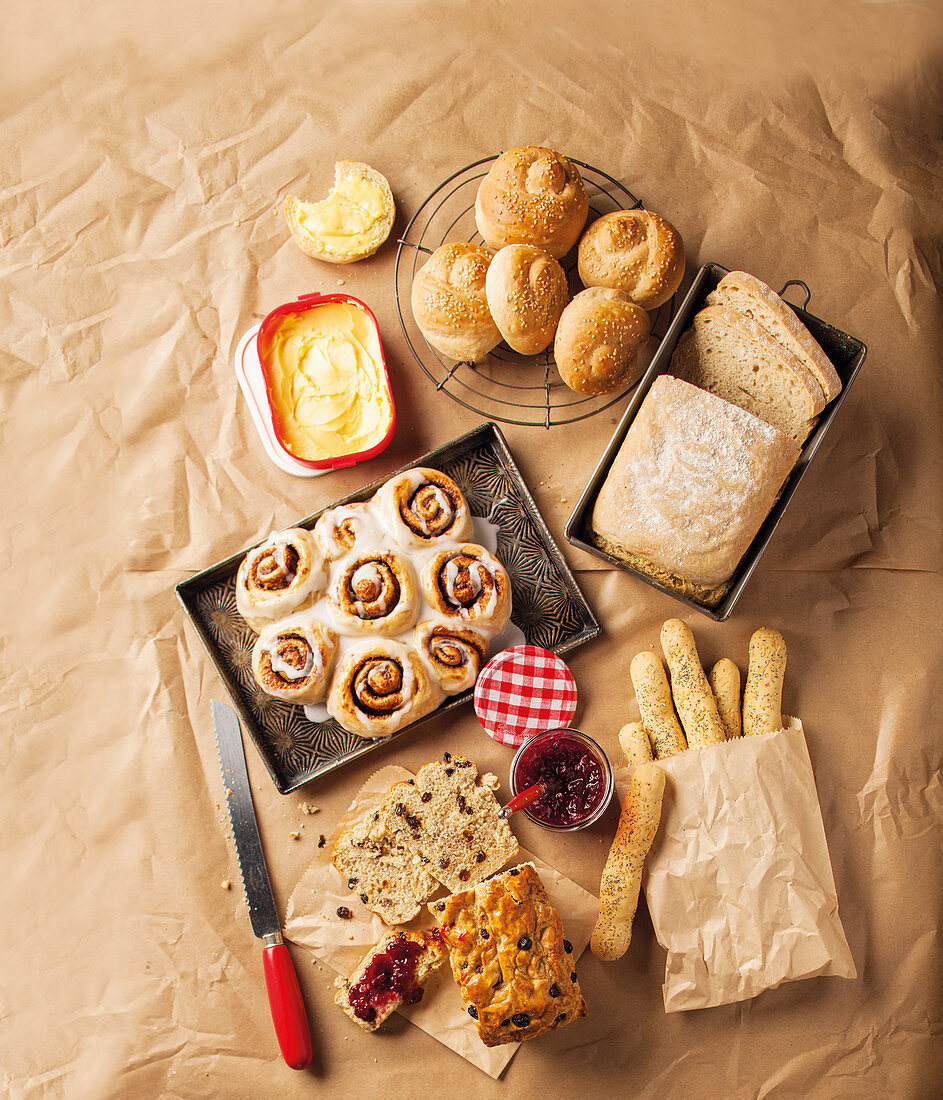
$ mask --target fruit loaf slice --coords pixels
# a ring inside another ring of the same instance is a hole
[[[745,272],[735,271],[725,276],[706,299],[708,305],[722,305],[748,315],[788,351],[792,352],[814,375],[822,387],[827,403],[839,395],[842,387],[840,378],[825,353],[793,311],[772,289],[756,277]]]
[[[798,359],[774,340],[750,317],[723,306],[711,305],[701,310],[679,341],[671,360],[670,373],[745,409],[787,434],[801,446],[814,425],[815,418],[825,405],[824,391],[815,377]]]
[[[372,948],[348,977],[339,976],[335,981],[335,1003],[355,1022],[366,1031],[374,1031],[401,1004],[415,1004],[422,998],[424,982],[447,958],[447,949],[436,931],[401,931],[387,936]]]

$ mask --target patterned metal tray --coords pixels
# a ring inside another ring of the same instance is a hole
[[[482,516],[497,526],[497,553],[512,578],[513,620],[528,642],[562,654],[600,634],[600,626],[550,534],[497,426],[489,422],[402,467],[427,466],[443,470],[462,487],[474,515]],[[243,723],[255,743],[278,790],[284,794],[368,752],[386,741],[368,741],[344,730],[334,719],[315,724],[306,718],[302,707],[268,697],[257,685],[251,672],[251,656],[255,635],[236,610],[234,578],[248,548],[177,585],[175,591],[226,686]],[[394,734],[394,738],[471,700],[471,690],[449,699],[430,715]],[[367,499],[396,471],[333,504]],[[321,511],[295,524],[312,529]]]

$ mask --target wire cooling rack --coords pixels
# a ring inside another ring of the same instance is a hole
[[[553,360],[552,346],[537,356],[524,356],[502,343],[478,363],[453,362],[427,343],[414,320],[410,305],[413,278],[432,251],[443,244],[460,240],[482,245],[473,212],[478,186],[497,156],[491,156],[468,165],[447,178],[428,196],[410,220],[399,242],[395,265],[395,293],[397,310],[403,333],[418,364],[439,389],[460,404],[493,420],[508,424],[546,427],[573,422],[598,414],[621,400],[633,386],[614,394],[588,396],[575,393],[562,382]],[[616,179],[599,169],[570,157],[580,170],[589,200],[588,224],[605,213],[641,207],[643,203]],[[673,311],[673,299],[652,315],[652,337],[641,358],[646,365],[668,327]],[[575,248],[562,261],[572,295],[583,289],[576,268]]]

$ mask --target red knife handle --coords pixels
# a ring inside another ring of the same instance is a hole
[[[263,963],[268,997],[278,1042],[284,1059],[289,1067],[300,1070],[306,1068],[312,1061],[312,1045],[308,1020],[295,969],[287,946],[282,942],[263,948]]]

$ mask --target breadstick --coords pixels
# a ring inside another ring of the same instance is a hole
[[[625,953],[631,941],[632,925],[636,911],[644,861],[651,847],[659,824],[666,774],[655,763],[644,763],[636,772],[623,802],[617,830],[601,877],[598,919],[592,934],[590,947],[596,956],[605,961],[617,960]]]
[[[700,663],[692,632],[682,620],[672,619],[664,622],[661,633],[661,642],[670,672],[672,696],[686,736],[689,747],[700,747],[725,740],[725,733],[714,696]]]
[[[728,740],[740,737],[742,732],[741,713],[741,682],[739,669],[733,661],[724,657],[714,665],[709,675],[708,679],[715,696],[719,714]]]
[[[653,760],[653,755],[651,743],[642,723],[638,722],[633,722],[625,725],[619,731],[619,740],[625,759],[626,766],[632,768]]]
[[[630,667],[630,674],[634,687],[643,725],[650,738],[655,759],[661,759],[685,750],[687,743],[672,704],[671,692],[662,662],[657,655],[649,651],[642,651],[633,658]]]
[[[749,648],[749,663],[743,702],[743,729],[745,735],[756,735],[782,729],[781,699],[787,653],[784,639],[777,631],[767,628],[759,628],[751,637]]]

